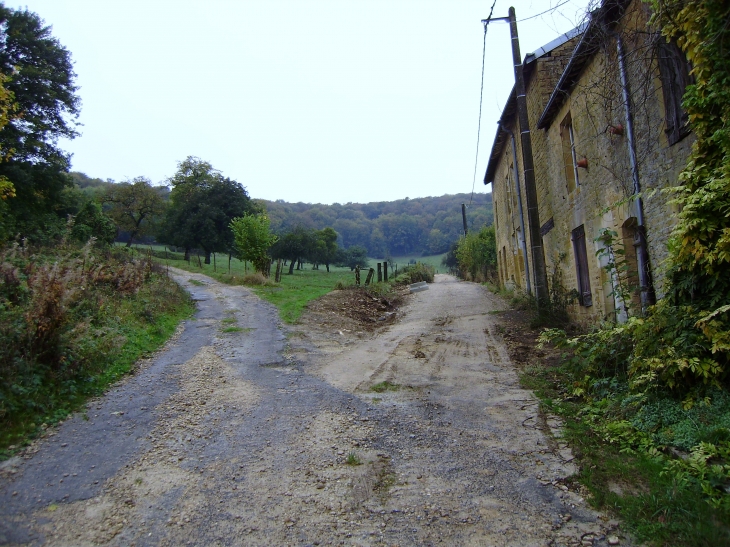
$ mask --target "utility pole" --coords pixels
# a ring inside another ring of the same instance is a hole
[[[466,209],[465,204],[462,204],[461,208],[462,208],[463,229],[464,235],[466,238],[468,230],[467,228]]]
[[[512,47],[512,51],[515,80],[515,89],[522,151],[525,188],[525,196],[527,204],[528,230],[530,237],[531,255],[533,265],[535,293],[538,309],[538,313],[549,304],[547,285],[547,276],[540,231],[540,226],[538,200],[534,172],[534,167],[523,71],[523,66],[520,51],[514,7],[509,7],[509,17],[503,18],[493,18],[482,21],[487,24],[491,21],[509,21]]]

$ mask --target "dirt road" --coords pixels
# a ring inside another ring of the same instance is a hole
[[[588,509],[580,494],[567,489],[560,480],[573,472],[570,452],[548,433],[559,425],[540,416],[536,399],[520,387],[492,314],[504,304],[479,286],[441,275],[428,291],[411,295],[394,323],[373,334],[359,330],[332,310],[312,313],[295,328],[281,327],[274,309],[241,287],[223,286],[203,276],[179,272],[175,275],[199,300],[199,310],[164,351],[143,365],[138,373],[41,440],[23,456],[3,463],[0,470],[0,544],[141,546],[212,545],[586,545],[629,544],[611,522]],[[370,390],[375,384],[388,388],[381,393]]]

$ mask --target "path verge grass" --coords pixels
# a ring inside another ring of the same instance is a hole
[[[276,306],[279,310],[282,321],[291,324],[298,320],[308,303],[330,292],[339,286],[345,286],[354,284],[354,273],[348,268],[331,267],[328,273],[323,265],[319,270],[313,270],[310,265],[305,265],[304,269],[295,271],[289,276],[286,269],[279,284],[270,280],[266,285],[248,285],[258,296]],[[214,265],[198,264],[197,260],[186,261],[171,259],[172,253],[168,254],[168,259],[161,258],[159,252],[155,252],[155,260],[161,265],[167,265],[195,273],[201,273],[224,283],[234,285],[245,285],[246,276],[253,273],[251,266],[235,258],[231,259],[229,271],[228,257]]]
[[[48,426],[66,418],[69,413],[82,407],[89,397],[99,395],[112,383],[131,370],[136,361],[159,348],[175,330],[181,319],[191,314],[194,307],[187,294],[151,262],[128,250],[83,248],[70,245],[55,248],[31,249],[16,246],[0,250],[0,364],[0,459],[9,456]]]
[[[699,481],[669,471],[667,463],[674,457],[671,450],[667,452],[631,448],[632,442],[621,442],[606,437],[595,424],[604,420],[596,414],[596,406],[572,396],[573,374],[564,366],[549,368],[531,365],[522,373],[521,382],[523,386],[534,391],[540,399],[543,410],[561,416],[564,422],[563,437],[570,446],[579,463],[579,472],[568,480],[583,485],[591,492],[590,503],[596,508],[607,511],[620,518],[626,528],[640,541],[650,546],[674,546],[689,547],[730,545],[730,512],[726,506],[715,506],[709,501]]]

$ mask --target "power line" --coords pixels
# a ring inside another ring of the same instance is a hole
[[[480,136],[482,112],[483,92],[483,87],[485,67],[486,40],[488,24],[492,16],[493,10],[496,4],[496,0],[494,0],[488,18],[483,21],[484,30],[482,63],[480,96],[479,109],[478,129],[477,138],[474,169],[472,190],[469,205],[471,205],[473,198],[476,178],[478,159]]]
[[[570,2],[572,0],[565,0],[559,4],[545,11],[529,17],[522,19],[516,22],[521,22],[529,20],[540,16],[555,10],[560,7]]]
[[[496,0],[493,1],[488,18],[482,21],[484,29],[482,65],[479,111],[478,129],[477,138],[472,189],[469,205],[472,204],[475,186],[478,163],[478,157],[480,140],[483,97],[483,89],[485,66],[486,42],[487,31],[488,25],[491,20],[494,8],[496,4]],[[520,20],[518,22],[526,21],[543,15],[553,11],[562,6],[570,2],[572,0],[565,0],[547,10]]]

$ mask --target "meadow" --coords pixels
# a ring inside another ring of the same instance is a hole
[[[312,269],[312,264],[303,264],[301,270],[295,270],[290,276],[286,267],[279,283],[275,283],[271,280],[263,285],[250,285],[251,277],[245,281],[246,277],[254,273],[251,264],[234,258],[229,259],[228,255],[217,255],[211,258],[211,264],[204,264],[202,257],[191,255],[190,262],[185,261],[182,254],[168,251],[162,246],[139,246],[138,250],[143,253],[146,248],[159,263],[196,273],[202,273],[223,283],[248,286],[260,297],[276,306],[279,310],[281,319],[286,323],[296,323],[309,302],[327,294],[339,286],[355,285],[355,274],[349,268],[330,266],[330,273],[323,265],[318,269]],[[443,254],[429,257],[400,257],[392,259],[400,271],[412,259],[431,266],[437,269],[440,265]],[[370,267],[374,267],[379,259],[370,259]],[[361,274],[362,283],[365,283],[366,271]],[[275,266],[271,274],[273,279]]]

